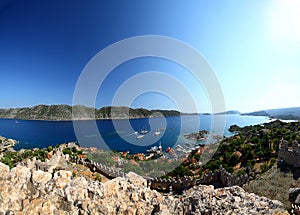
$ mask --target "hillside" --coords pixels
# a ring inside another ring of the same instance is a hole
[[[127,107],[113,107],[109,106],[98,109],[84,106],[80,105],[73,106],[65,105],[50,105],[52,106],[44,105],[38,105],[33,107],[17,108],[4,109],[0,109],[0,118],[12,118],[16,119],[37,120],[69,120],[76,119],[74,120],[93,119],[93,114],[96,119],[102,119],[121,118],[119,119],[128,118],[144,118],[148,117],[171,116],[178,116],[182,113],[174,110],[149,110],[141,108],[134,109]]]
[[[235,110],[231,110],[224,112],[216,113],[216,115],[220,115],[229,114],[227,115],[234,114],[241,114],[239,111]]]
[[[183,195],[175,194],[165,195],[154,190],[150,189],[149,185],[146,179],[132,172],[127,173],[124,177],[118,177],[111,180],[102,181],[98,173],[93,173],[85,169],[83,165],[74,163],[69,158],[69,156],[63,154],[66,145],[61,145],[54,149],[32,151],[25,151],[19,155],[20,161],[15,167],[6,165],[0,162],[0,191],[1,195],[0,202],[0,214],[96,214],[167,214],[261,214],[287,214],[282,203],[276,200],[272,200],[265,197],[260,197],[252,193],[248,193],[238,186],[234,186],[226,188],[215,189],[211,186],[199,185],[187,190]],[[84,170],[78,173],[78,169]],[[31,152],[32,156],[27,157]],[[43,161],[39,160],[44,157]]]
[[[272,109],[258,111],[247,113],[243,113],[242,115],[261,116],[265,116],[278,119],[291,120],[299,120],[300,118],[300,107],[294,107],[290,108],[286,108]]]

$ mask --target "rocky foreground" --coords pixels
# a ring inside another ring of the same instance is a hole
[[[280,214],[284,212],[282,203],[252,194],[247,193],[241,188],[236,186],[227,188],[215,189],[211,186],[198,186],[189,190],[182,196],[164,195],[148,188],[146,180],[132,172],[127,174],[124,178],[116,178],[107,182],[103,183],[93,180],[88,180],[83,177],[78,177],[72,176],[72,171],[62,170],[58,170],[52,173],[20,165],[11,169],[6,165],[0,162],[0,214],[110,214]]]

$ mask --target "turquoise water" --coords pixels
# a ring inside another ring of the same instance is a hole
[[[211,130],[211,122],[212,116],[208,115],[189,115],[187,116],[160,118],[120,120],[96,120],[97,132],[93,131],[93,121],[78,121],[75,123],[79,126],[79,130],[75,135],[73,121],[38,121],[28,120],[0,119],[0,135],[20,141],[15,147],[16,150],[23,148],[29,148],[54,146],[58,144],[77,140],[82,147],[95,147],[103,149],[109,149],[119,151],[130,151],[131,153],[144,152],[152,146],[161,142],[163,148],[172,147],[177,143],[182,144],[187,141],[182,135],[200,130]],[[249,116],[231,115],[226,115],[226,120],[225,129],[222,135],[229,136],[233,134],[228,131],[230,125],[236,124],[242,126],[264,123],[270,120],[265,117]],[[150,131],[143,138],[137,139],[137,134],[133,132],[140,132],[142,130]],[[215,116],[217,121],[224,116]],[[158,136],[153,134],[158,131],[162,132]],[[219,131],[212,130],[214,133]]]

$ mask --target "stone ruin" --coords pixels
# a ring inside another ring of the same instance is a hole
[[[238,186],[242,186],[250,181],[250,177],[246,174],[239,176],[232,174],[228,172],[221,166],[219,169],[213,172],[211,171],[203,175],[203,177],[199,179],[194,177],[188,176],[181,178],[164,179],[160,178],[148,180],[148,186],[152,189],[159,191],[166,192],[173,192],[173,191],[181,193],[183,191],[197,185],[208,185],[213,184],[219,187],[228,187],[237,185]]]
[[[236,185],[238,186],[242,186],[251,180],[247,174],[239,176],[232,174],[228,172],[221,166],[218,170],[204,174],[202,178],[190,177],[192,176],[178,177],[169,179],[157,178],[155,179],[151,178],[147,178],[147,186],[152,189],[162,192],[176,192],[181,193],[181,192],[190,188],[194,186],[200,185],[208,185],[213,184],[219,187],[227,187]],[[91,171],[99,173],[110,179],[118,177],[124,177],[125,173],[116,169],[108,167],[102,164],[93,161],[89,161],[85,159],[74,156],[70,156],[66,158],[70,161],[77,164],[81,164],[89,168]]]
[[[280,142],[278,153],[278,158],[281,163],[287,164],[292,166],[296,168],[300,168],[300,146],[296,140],[294,140],[291,147],[288,145],[288,141],[287,141],[283,139]]]
[[[85,159],[76,157],[77,156],[68,156],[67,160],[68,159],[71,162],[78,164],[81,164],[89,168],[91,171],[100,173],[101,174],[110,179],[112,179],[118,177],[124,177],[124,173],[116,169],[108,167],[100,163],[98,163],[93,161],[89,161]]]

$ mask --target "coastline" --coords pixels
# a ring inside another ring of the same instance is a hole
[[[201,114],[189,114],[181,113],[180,115],[168,116],[160,116],[138,117],[133,116],[129,117],[116,117],[98,118],[83,118],[65,119],[45,119],[41,118],[33,119],[17,118],[13,117],[0,117],[0,119],[18,120],[35,121],[41,121],[58,122],[62,122],[81,121],[92,121],[97,120],[95,121],[102,120],[121,120],[136,119],[140,119],[159,118],[165,118],[174,117],[187,116],[191,116],[196,115],[194,116],[198,116]]]

